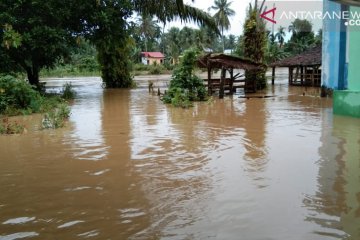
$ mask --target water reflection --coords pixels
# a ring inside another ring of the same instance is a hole
[[[196,103],[193,109],[180,109],[165,105],[155,96],[149,95],[146,89],[122,90],[104,90],[99,85],[87,84],[76,85],[78,96],[72,108],[72,115],[67,128],[48,131],[39,131],[35,128],[22,136],[0,136],[0,239],[32,238],[47,239],[175,239],[310,239],[318,240],[339,238],[358,239],[360,235],[358,227],[359,223],[359,120],[336,117],[332,118],[331,101],[304,94],[300,88],[288,88],[286,84],[280,83],[268,89],[266,94],[277,96],[269,99],[246,99],[235,96],[210,102]],[[27,119],[34,124],[40,122],[41,116],[34,115]]]
[[[104,103],[103,96],[103,90],[99,84],[87,88],[75,87],[77,97],[72,108],[71,120],[72,126],[71,137],[73,152],[76,159],[97,161],[106,159],[108,152],[108,146],[105,145],[102,128],[102,112]]]
[[[318,189],[315,195],[311,196],[306,196],[304,200],[305,205],[309,207],[311,214],[305,219],[317,223],[321,228],[313,231],[320,235],[331,236],[340,239],[357,239],[360,235],[360,174],[359,170],[360,164],[359,158],[360,154],[360,150],[359,146],[360,140],[360,120],[345,117],[329,115],[327,119],[325,119],[323,129],[322,141],[323,145],[318,149],[321,157],[318,162],[319,166],[318,185]]]
[[[133,90],[131,96],[131,139],[132,157],[137,172],[143,179],[142,184],[142,188],[150,204],[149,213],[151,217],[151,225],[134,236],[135,239],[144,239],[148,236],[158,236],[162,238],[177,239],[185,239],[188,235],[185,228],[190,226],[200,215],[204,208],[201,207],[201,199],[206,199],[211,180],[209,170],[206,169],[207,159],[206,154],[202,153],[201,148],[196,145],[196,137],[192,137],[194,132],[188,133],[193,128],[191,124],[186,125],[191,129],[179,129],[178,123],[172,122],[171,115],[171,111],[156,97],[149,97],[145,91]],[[174,231],[174,229],[184,229],[181,231]]]

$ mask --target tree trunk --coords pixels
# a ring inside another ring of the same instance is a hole
[[[26,70],[29,83],[34,86],[39,87],[39,68],[38,68],[34,66],[32,67],[27,67]]]
[[[147,40],[146,36],[144,39],[145,47],[145,52],[148,52]]]
[[[223,30],[223,26],[222,28],[222,36],[223,50],[223,54],[225,51],[225,44]]]

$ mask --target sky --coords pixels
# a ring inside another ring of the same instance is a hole
[[[242,29],[246,14],[246,10],[251,0],[232,0],[231,8],[236,12],[235,16],[229,18],[231,25],[231,27],[229,31],[225,32],[225,35],[234,34],[235,36],[239,36],[242,32]],[[207,12],[209,7],[213,6],[213,0],[195,0],[193,4],[190,0],[184,0],[184,3],[188,4],[203,10]],[[185,26],[186,26],[194,28],[198,25],[191,23],[187,23],[185,24],[180,21],[174,21],[176,22],[171,22],[167,24],[165,30],[170,28],[173,27],[177,27],[181,28]],[[212,16],[215,12],[216,11],[212,10],[211,9],[210,13]]]

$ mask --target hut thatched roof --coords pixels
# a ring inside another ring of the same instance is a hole
[[[198,67],[203,68],[209,68],[207,67],[220,69],[223,67],[227,68],[240,69],[248,70],[261,68],[265,66],[264,65],[245,59],[238,57],[233,56],[224,54],[206,54],[198,59],[197,62]]]
[[[285,67],[306,66],[312,66],[321,65],[322,61],[322,50],[321,46],[317,46],[304,52],[300,54],[293,56],[277,61],[274,62],[269,65],[272,67]]]

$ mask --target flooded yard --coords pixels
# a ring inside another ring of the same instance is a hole
[[[274,87],[270,85],[266,94],[275,96],[271,98],[239,98],[241,93],[220,100],[214,97],[213,101],[198,103],[191,109],[174,108],[163,104],[158,97],[148,93],[146,88],[127,90],[104,90],[99,79],[83,79],[74,85],[78,95],[72,107],[71,117],[66,127],[58,130],[38,130],[41,117],[36,115],[24,118],[29,132],[20,136],[0,136],[0,239],[151,239],[184,240],[212,239],[281,240],[360,239],[360,119],[337,116],[333,116],[331,99],[322,99],[315,96],[319,89],[296,87],[289,87],[286,81],[277,81]]]

